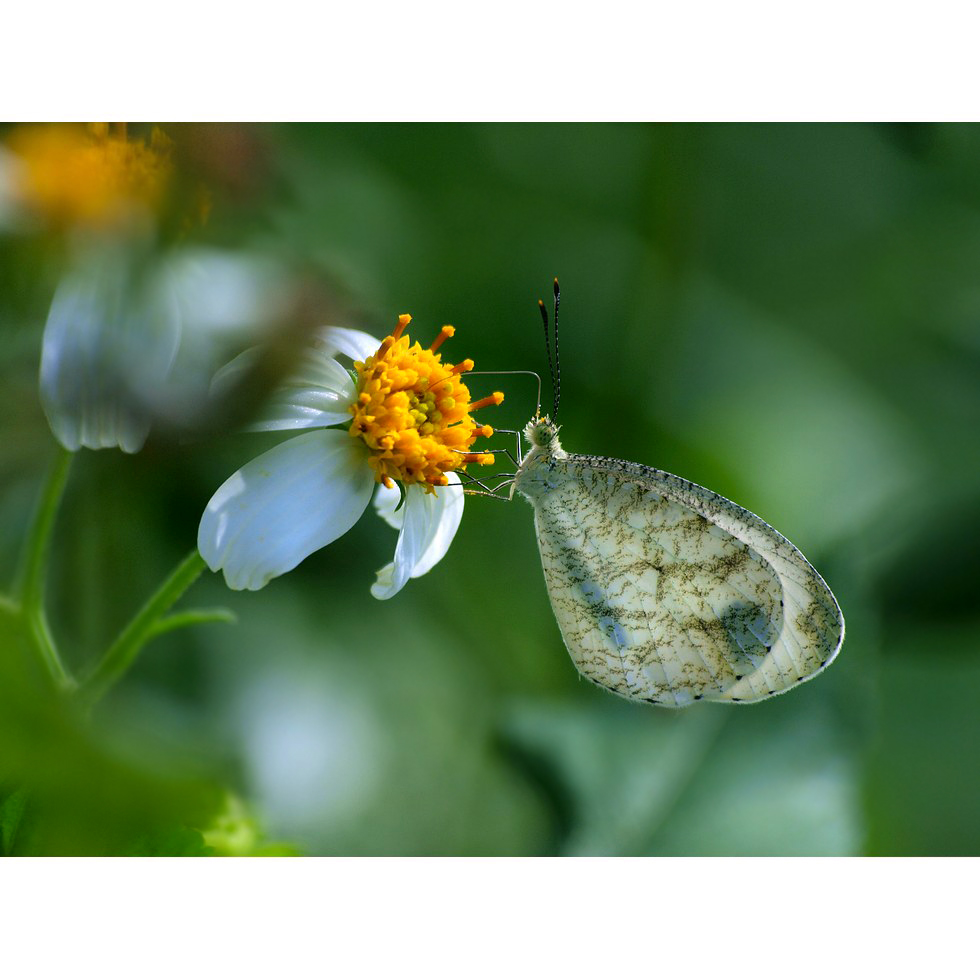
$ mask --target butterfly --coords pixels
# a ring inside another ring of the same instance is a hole
[[[537,412],[523,431],[530,448],[520,461],[510,489],[531,502],[548,595],[566,646],[578,670],[592,682],[624,698],[677,708],[696,701],[753,702],[781,693],[816,675],[835,659],[844,638],[844,620],[837,601],[823,579],[792,543],[754,514],[710,490],[658,469],[611,458],[570,454],[561,447],[556,423]],[[557,346],[558,284],[555,280],[555,415],[558,403]]]

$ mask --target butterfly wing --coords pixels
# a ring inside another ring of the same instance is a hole
[[[784,691],[815,675],[834,658],[843,640],[844,620],[834,597],[818,573],[789,541],[753,514],[714,492],[662,471],[618,460],[561,454],[524,473],[519,488],[533,503],[539,547],[550,599],[566,645],[578,669],[591,680],[625,698],[680,707],[695,700],[756,701]]]

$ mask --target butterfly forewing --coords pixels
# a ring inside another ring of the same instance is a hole
[[[529,456],[518,475],[515,488],[531,501],[549,597],[567,647],[579,671],[596,683],[624,697],[677,707],[698,700],[754,701],[783,691],[814,675],[834,657],[843,637],[843,620],[833,595],[799,550],[759,518],[715,493],[662,471],[632,463],[596,457],[568,455],[559,449]]]

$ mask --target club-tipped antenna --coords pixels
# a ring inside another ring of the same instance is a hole
[[[559,280],[555,276],[553,285],[554,297],[554,346],[555,362],[554,385],[554,406],[551,421],[556,423],[560,399],[560,371],[559,348],[558,320],[560,300]]]
[[[543,326],[550,373],[553,388],[554,398],[551,420],[556,421],[560,397],[560,373],[558,347],[558,315],[560,299],[560,294],[558,281],[555,277],[554,282],[554,362],[551,351],[552,346],[549,331],[549,327],[547,310],[542,300],[538,301]]]

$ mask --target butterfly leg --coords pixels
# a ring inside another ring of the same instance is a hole
[[[504,500],[508,500],[509,497],[502,495],[498,492],[503,486],[507,486],[512,481],[508,480],[494,487],[490,487],[478,479],[465,472],[457,471],[464,485],[464,493],[468,495],[477,495],[493,497],[495,499]],[[481,489],[473,489],[474,485]]]
[[[521,446],[521,432],[518,430],[514,430],[499,428],[495,428],[495,433],[513,434],[516,439],[516,453],[513,455],[506,450],[502,450],[518,468],[523,460],[523,454]]]

